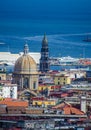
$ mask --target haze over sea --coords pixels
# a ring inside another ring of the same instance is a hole
[[[84,42],[83,40],[86,36],[87,33],[91,34],[91,0],[45,0],[47,1],[41,0],[14,0],[16,1],[8,0],[2,0],[4,1],[0,1],[0,51],[8,51],[12,53],[18,53],[22,51],[23,51],[23,47],[26,41],[28,41],[27,42],[29,46],[30,52],[40,52],[41,48],[41,45],[44,33],[46,32],[46,34],[48,41],[50,53],[50,56],[62,56],[83,57],[91,57],[91,42]]]

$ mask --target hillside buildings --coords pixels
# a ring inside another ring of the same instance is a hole
[[[16,60],[13,73],[10,75],[4,72],[3,70],[0,74],[0,97],[1,95],[0,102],[0,127],[3,128],[3,127],[7,128],[7,130],[14,128],[26,129],[26,126],[29,130],[31,127],[31,123],[32,119],[34,123],[35,119],[38,123],[39,120],[43,120],[43,121],[39,126],[44,122],[51,119],[55,124],[53,128],[54,129],[57,125],[61,127],[66,125],[73,130],[75,130],[76,126],[81,128],[81,126],[85,129],[84,122],[91,119],[91,87],[90,83],[91,81],[90,76],[90,72],[86,74],[86,71],[77,70],[79,71],[73,70],[66,70],[54,71],[50,70],[49,57],[49,52],[47,39],[45,34],[42,43],[40,62],[40,70],[38,70],[37,65],[37,64],[33,58],[29,55],[29,49],[27,44],[24,45],[24,53]],[[33,126],[33,130],[35,130],[36,122]],[[58,119],[60,120],[59,124],[55,121]],[[89,81],[87,80],[85,83],[85,79],[89,79]],[[47,130],[46,124],[44,125],[46,128],[45,130]],[[50,121],[49,124],[51,124]]]

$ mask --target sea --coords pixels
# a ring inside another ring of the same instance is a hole
[[[42,40],[45,32],[48,40],[49,52],[49,56],[52,57],[58,57],[69,56],[78,58],[80,57],[91,58],[91,42],[85,42],[84,40],[88,34],[90,38],[91,32],[91,14],[82,14],[84,13],[78,14],[60,14],[60,16],[54,15],[48,15],[48,13],[46,17],[40,16],[42,15],[38,16],[37,15],[33,17],[25,16],[24,15],[20,17],[20,14],[18,17],[16,13],[16,15],[12,16],[12,12],[11,15],[3,17],[0,17],[0,52],[5,52],[18,53],[23,51],[24,44],[27,43],[29,46],[29,51],[32,52],[41,52]]]

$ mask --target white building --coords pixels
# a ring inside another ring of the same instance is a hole
[[[13,54],[9,52],[0,52],[0,64],[14,65],[16,60],[21,56],[23,55],[23,52],[21,52],[18,54]],[[37,64],[39,64],[39,59],[40,61],[41,54],[37,52],[38,53],[32,52],[28,54],[34,59]]]
[[[17,99],[17,85],[15,84],[7,84],[3,86],[0,86],[0,97],[3,98],[10,98]]]
[[[67,71],[65,74],[65,75],[70,77],[71,79],[75,79],[79,78],[86,77],[86,71],[80,71],[82,70],[73,71],[75,70],[71,71]]]
[[[85,112],[85,114],[87,110],[86,109],[86,97],[85,96],[81,96],[81,102],[80,100],[81,107],[81,111]]]

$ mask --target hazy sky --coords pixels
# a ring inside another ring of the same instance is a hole
[[[76,12],[81,13],[79,12],[84,13],[91,13],[91,0],[0,0],[0,13],[6,12],[9,13],[18,12],[22,12],[33,13],[33,12],[37,13],[41,12],[41,11],[45,13],[45,12],[54,13],[61,13],[63,12],[70,13],[74,12],[72,13],[78,13]]]

